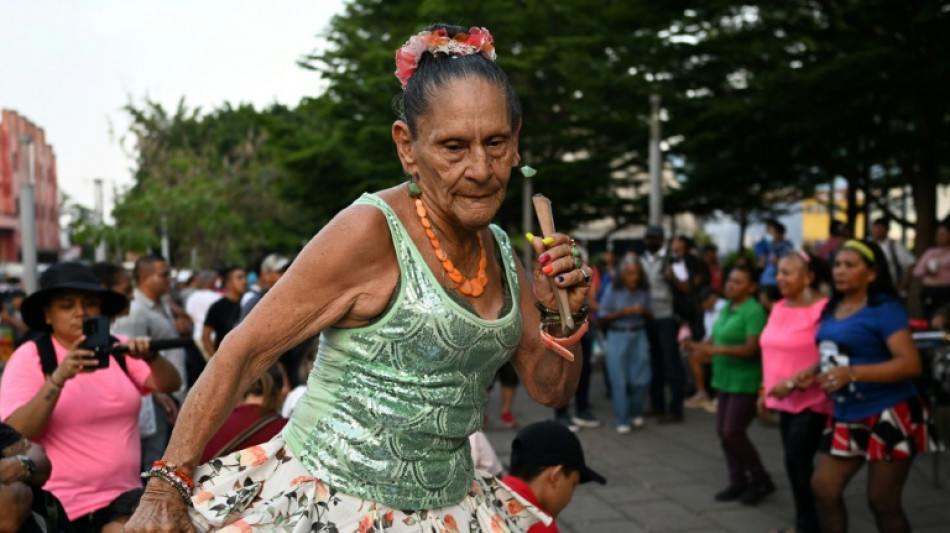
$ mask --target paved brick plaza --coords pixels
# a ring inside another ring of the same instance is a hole
[[[644,429],[625,435],[615,434],[609,402],[604,393],[603,375],[595,370],[592,380],[592,400],[597,416],[605,423],[601,428],[581,430],[578,434],[584,446],[588,464],[608,478],[608,485],[585,484],[579,487],[572,502],[559,518],[562,533],[651,532],[672,531],[694,533],[732,532],[762,533],[793,526],[793,505],[782,463],[778,427],[755,422],[749,432],[779,490],[757,507],[746,507],[736,502],[722,503],[713,500],[713,494],[727,484],[725,462],[715,435],[714,416],[703,411],[687,409],[685,424],[661,427],[649,418]],[[950,532],[950,452],[944,452],[940,458],[940,477],[944,488],[933,488],[932,455],[917,458],[905,490],[904,503],[915,533]],[[846,495],[852,533],[877,531],[864,499],[866,479],[863,469],[851,484]],[[498,420],[498,388],[492,393],[489,406],[490,422],[486,432],[504,464],[508,463],[511,441],[517,430],[502,429]],[[522,424],[552,418],[552,411],[535,403],[520,388],[513,411]]]

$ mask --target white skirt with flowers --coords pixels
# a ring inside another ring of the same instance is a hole
[[[489,474],[477,470],[470,491],[461,502],[436,509],[404,511],[338,492],[310,474],[286,447],[283,438],[279,435],[265,444],[248,448],[213,460],[197,469],[194,476],[197,484],[192,499],[191,517],[198,532],[217,531],[232,533],[260,531],[350,533],[477,533],[523,532],[536,522],[550,523],[551,518]]]

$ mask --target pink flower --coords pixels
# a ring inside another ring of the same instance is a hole
[[[314,481],[316,479],[312,476],[308,476],[304,475],[305,476],[298,476],[293,479],[290,484],[292,487],[297,485],[301,483]]]
[[[458,533],[459,531],[457,523],[455,519],[452,515],[449,514],[444,517],[444,522],[446,526],[449,533]]]
[[[513,499],[508,502],[507,507],[508,513],[513,516],[518,514],[522,512],[525,508],[521,502],[516,499]]]
[[[486,28],[471,27],[468,34],[460,33],[450,39],[445,29],[427,32],[422,32],[410,38],[396,53],[396,69],[395,74],[404,89],[415,71],[422,55],[427,51],[434,54],[441,53],[455,55],[468,55],[480,53],[494,62],[495,56],[495,50],[493,44],[493,39]]]
[[[264,464],[268,459],[266,452],[261,446],[254,446],[240,451],[240,457],[239,462],[240,466],[258,466]]]

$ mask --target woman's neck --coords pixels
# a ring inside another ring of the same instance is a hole
[[[816,295],[815,297],[816,292],[807,287],[796,295],[790,296],[786,296],[786,306],[791,307],[802,307],[809,306],[817,300]]]
[[[732,300],[732,305],[730,305],[734,308],[737,307],[741,305],[747,300],[748,300],[750,296],[746,295]]]
[[[868,298],[868,294],[866,289],[862,290],[858,290],[844,293],[841,302],[850,306],[858,307],[867,303]]]
[[[60,345],[64,347],[68,347],[72,345],[79,337],[67,338],[55,332],[49,333]]]

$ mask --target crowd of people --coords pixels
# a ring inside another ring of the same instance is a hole
[[[914,455],[931,449],[929,410],[912,383],[922,370],[902,298],[916,277],[927,318],[939,318],[950,303],[950,224],[939,226],[935,246],[918,258],[887,236],[887,220],[875,221],[871,239],[854,240],[847,225],[835,224],[831,238],[811,254],[787,240],[783,224],[772,220],[755,256],[721,267],[715,245],[698,248],[685,235],[668,239],[663,227],[648,226],[641,247],[615,261],[611,250],[595,262],[566,234],[525,237],[536,258],[522,265],[507,234],[493,224],[512,173],[522,163],[518,145],[522,109],[505,73],[498,67],[489,31],[436,24],[413,36],[396,52],[397,76],[403,88],[391,133],[407,182],[362,196],[324,227],[295,259],[271,253],[254,270],[252,289],[244,266],[198,272],[176,287],[168,261],[156,255],[140,256],[129,273],[119,265],[62,263],[47,269],[35,294],[14,293],[0,318],[17,332],[18,345],[0,379],[0,526],[16,531],[272,531],[557,531],[555,520],[579,483],[607,480],[587,466],[575,430],[601,426],[589,403],[592,346],[601,345],[616,433],[643,431],[651,415],[661,424],[683,424],[691,406],[715,412],[729,483],[711,498],[756,505],[776,488],[747,431],[757,413],[777,412],[799,532],[848,530],[842,494],[856,470],[868,465],[868,500],[881,531],[908,531],[900,494]],[[512,444],[509,476],[504,476],[478,432],[485,422],[484,408],[494,382],[501,384],[503,425],[517,426],[512,407],[518,384],[536,401],[554,409],[552,421],[524,426]]]
[[[869,470],[868,501],[881,531],[907,531],[909,527],[901,506],[901,491],[913,456],[934,448],[929,409],[914,386],[922,371],[921,358],[912,339],[906,305],[912,278],[918,277],[925,328],[947,328],[947,304],[940,279],[950,271],[946,258],[950,248],[950,220],[938,225],[936,244],[918,260],[900,242],[887,238],[887,219],[877,219],[867,240],[853,239],[848,225],[834,222],[830,239],[811,252],[796,246],[785,237],[786,228],[775,219],[766,223],[767,235],[754,250],[755,258],[740,255],[721,268],[714,243],[699,247],[681,235],[666,243],[662,227],[647,227],[642,249],[628,251],[615,268],[613,249],[603,254],[593,277],[603,286],[590,292],[594,325],[589,333],[605,352],[604,370],[617,433],[624,434],[645,426],[644,416],[656,416],[660,424],[683,423],[683,408],[702,408],[717,415],[716,427],[728,471],[728,485],[713,498],[756,505],[776,488],[746,430],[757,415],[769,420],[777,415],[785,457],[784,465],[795,501],[795,532],[847,531],[847,519],[841,495],[855,471],[866,463]],[[574,432],[592,424],[560,414],[555,419]]]

